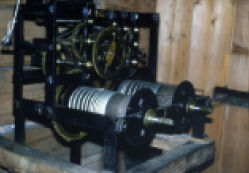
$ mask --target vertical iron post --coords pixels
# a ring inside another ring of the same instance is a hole
[[[196,138],[203,139],[205,136],[204,132],[205,128],[205,122],[206,114],[204,113],[196,113],[191,116],[193,116],[192,119],[192,136]]]
[[[156,81],[157,65],[158,47],[158,41],[159,23],[159,15],[157,14],[153,14],[150,26],[150,44],[149,53],[150,51],[149,60],[151,76],[150,79],[155,82]]]
[[[46,60],[46,66],[45,68],[46,72],[45,78],[46,76],[45,93],[45,101],[46,105],[50,106],[54,106],[55,102],[56,92],[56,80],[55,82],[56,76],[56,37],[57,33],[56,18],[56,1],[54,1],[50,3],[48,7],[48,13],[46,31],[46,35],[48,44]]]
[[[72,163],[79,164],[80,166],[81,162],[81,143],[79,142],[74,142],[70,148],[70,160]]]
[[[104,170],[107,171],[113,172],[117,172],[118,149],[117,140],[117,133],[115,132],[116,126],[115,122],[113,119],[109,124],[108,122],[108,126],[105,131],[104,138]]]
[[[19,143],[20,144],[25,144],[25,117],[23,111],[22,99],[23,95],[23,75],[24,55],[24,47],[23,42],[24,44],[24,38],[23,34],[24,30],[23,23],[23,18],[22,9],[20,6],[19,11],[17,17],[17,22],[15,25],[15,41],[14,45],[15,49],[14,60],[14,65],[13,82],[14,86],[13,87],[13,111],[15,118],[15,142]]]

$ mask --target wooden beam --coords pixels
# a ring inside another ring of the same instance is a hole
[[[102,3],[102,7],[106,9],[118,10],[125,11],[142,12],[155,12],[156,6],[156,0],[114,0],[103,0]]]
[[[235,90],[231,90],[227,88],[224,88],[216,87],[214,92],[214,96],[213,100],[217,103],[230,105],[231,106],[235,106],[244,108],[249,110],[249,92],[244,92]]]
[[[14,5],[16,4],[17,0],[1,0],[0,2],[0,6]],[[21,0],[22,3],[26,2],[26,0]]]
[[[0,151],[1,155],[0,160],[0,165],[2,165],[10,171],[17,172],[27,172],[46,173],[50,172],[57,173],[76,173],[80,172],[89,173],[96,173],[96,172],[68,162],[61,160],[58,159],[52,156],[24,146],[15,143],[3,137],[0,137]]]
[[[165,152],[164,154],[149,160],[127,171],[126,173],[146,173],[161,172],[168,173],[181,172],[185,172],[192,169],[193,168],[201,165],[208,161],[212,160],[214,156],[214,143],[212,142],[205,144],[191,142],[186,144],[185,144],[175,148],[175,149]]]
[[[237,55],[244,55],[249,56],[249,51],[248,47],[243,46],[235,42],[233,42],[232,45],[232,54]]]

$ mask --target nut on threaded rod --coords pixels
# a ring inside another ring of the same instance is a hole
[[[166,118],[162,117],[158,117],[156,116],[156,112],[152,109],[148,109],[145,114],[145,116],[143,122],[145,126],[149,126],[157,124],[160,125],[160,124],[163,125],[172,126],[174,125],[174,121],[171,119]]]

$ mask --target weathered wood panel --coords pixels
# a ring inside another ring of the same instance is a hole
[[[220,162],[221,156],[221,138],[223,135],[223,128],[224,114],[225,106],[223,105],[224,106],[219,106],[215,108],[213,113],[211,115],[207,116],[212,119],[212,122],[206,124],[205,133],[206,134],[207,134],[209,138],[214,140],[215,142],[215,159],[213,164],[204,171],[206,173],[214,173],[218,172],[219,160]]]
[[[53,137],[52,131],[49,129],[41,126],[41,127],[32,128],[30,129],[26,129],[26,134],[28,137],[25,142],[27,146],[31,146],[33,148],[38,149],[47,153],[52,153],[53,155],[53,146],[55,145],[49,146],[51,145],[47,145],[48,144],[47,140],[52,139],[55,141],[55,140]],[[14,140],[14,132],[10,133],[9,133],[2,135],[5,137],[9,139]],[[61,145],[56,147],[59,148],[57,149],[61,148]],[[55,142],[54,142],[55,144],[57,143]],[[46,145],[48,146],[44,147]]]
[[[45,28],[40,26],[37,26],[34,22],[26,21],[24,25],[24,35],[26,39],[26,40],[30,41],[32,38],[36,37],[40,37],[45,35]],[[0,36],[1,38],[5,35],[7,30],[7,26],[8,22],[12,20],[13,18],[13,9],[12,7],[0,6],[0,23],[1,29]]]
[[[196,87],[201,88],[205,88],[206,71],[206,67],[209,56],[205,55],[208,52],[212,25],[212,15],[211,15],[213,7],[213,0],[209,1],[196,1],[193,8],[193,15],[191,33],[191,41],[190,54],[189,61],[188,78],[194,83]]]
[[[244,91],[249,91],[248,87],[249,81],[249,56],[243,55],[232,55],[230,61],[230,67],[228,72],[227,81],[227,86],[232,89]],[[249,35],[249,32],[248,33]]]
[[[4,6],[9,5],[15,5],[17,1],[18,0],[1,0],[0,3],[0,5],[6,5]],[[25,3],[27,1],[25,0],[21,0],[21,3]]]
[[[227,106],[226,108],[224,120],[224,124],[222,138],[220,153],[219,172],[229,173],[236,172],[245,173],[249,172],[249,167],[248,163],[249,157],[248,152],[249,154],[249,145],[248,147],[249,139],[249,112],[248,110],[235,107],[231,107]]]
[[[232,46],[233,44],[232,50],[232,54],[230,62],[230,67],[228,73],[228,81],[227,83],[229,88],[234,89],[245,91],[249,91],[249,56],[242,50],[249,50],[249,30],[248,32],[249,24],[249,1],[245,0],[237,0],[236,13],[234,28],[233,35]],[[237,50],[239,49],[240,51]]]
[[[35,38],[40,37],[44,37],[45,33],[45,28],[43,27],[36,26],[34,22],[25,22],[24,27],[24,32],[25,40],[32,42],[32,39]],[[6,33],[7,31],[7,25],[10,20],[12,20],[13,16],[13,9],[12,7],[0,6],[0,39],[2,39]],[[0,53],[0,67],[3,66],[12,66],[13,64],[13,56],[11,55],[4,55]],[[26,64],[30,63],[30,59],[26,58],[25,59],[25,64]],[[0,46],[1,48],[3,47],[1,46]]]
[[[1,118],[0,125],[13,123],[12,108],[12,74],[13,56],[11,55],[2,55],[0,52],[0,97],[0,103],[1,101],[0,108],[0,114]],[[0,23],[1,27],[0,38],[2,39],[6,32],[7,24],[12,18],[13,12],[13,7],[1,6],[0,13]],[[45,32],[44,28],[39,27],[35,26],[35,24],[30,22],[26,22],[24,26],[25,30],[24,34],[26,38],[26,40],[31,41],[33,37],[38,37],[42,36],[46,33]],[[24,95],[29,98],[40,99],[38,100],[42,99],[43,95],[42,90],[43,90],[43,86],[35,85],[33,86],[25,86],[24,91]],[[25,64],[28,64],[30,62],[30,58],[25,58]],[[1,1],[2,4],[6,5],[5,2]],[[13,2],[9,1],[7,2],[11,3]]]
[[[216,0],[204,1],[192,1],[193,5],[192,14],[190,13],[184,14],[184,10],[182,12],[178,11],[174,14],[178,1],[162,1],[158,0],[157,6],[161,16],[161,25],[159,47],[158,80],[168,82],[176,83],[182,80],[187,79],[194,83],[195,87],[205,90],[206,93],[211,95],[213,88],[218,85],[223,86],[227,85],[227,82],[231,75],[229,76],[231,65],[233,62],[230,55],[231,51],[231,44],[234,22],[235,6],[234,1],[227,0],[223,1]],[[212,167],[207,170],[209,172],[217,172],[222,155],[220,150],[222,149],[223,144],[220,138],[224,135],[223,122],[225,106],[221,107],[217,107],[214,112],[210,117],[213,118],[213,122],[206,127],[206,132],[210,138],[215,139],[216,145],[216,159]],[[178,27],[181,28],[183,27],[182,31],[187,31],[187,33],[190,37],[190,48],[188,48],[186,39],[184,48],[184,42],[174,42],[172,38],[177,31]],[[191,31],[187,30],[189,24],[185,24],[180,20],[177,21],[177,15],[183,15],[185,20],[192,19],[188,23],[192,22]],[[244,72],[248,74],[248,63],[242,61],[241,64],[245,63],[244,67],[238,66],[242,68],[241,73]],[[191,1],[184,1],[184,5],[183,9],[188,9]],[[190,54],[186,56],[181,56],[180,51]],[[241,51],[246,52],[247,48],[242,44],[243,50]],[[248,84],[248,77],[247,77],[243,83]],[[237,82],[238,86],[243,84]],[[164,15],[167,22],[164,21]],[[241,78],[235,78],[239,81]],[[241,43],[237,41],[236,43]]]
[[[27,129],[26,130],[26,137],[27,135],[26,142],[25,140],[27,146],[40,151],[50,154],[59,158],[66,161],[70,161],[70,148],[66,147],[57,141],[57,140],[54,136],[52,129],[47,128],[42,126],[37,126],[39,127],[35,127]],[[81,154],[82,160],[82,165],[87,163],[90,165],[88,162],[84,160],[84,159],[93,157],[98,154],[103,152],[103,149],[100,145],[89,142],[84,142],[82,145],[82,156]],[[14,140],[14,132],[6,134],[3,136],[9,139]]]
[[[59,160],[53,156],[45,153],[42,153],[36,150],[16,144],[4,138],[0,137],[0,149],[2,156],[0,159],[0,165],[7,169],[11,171],[20,172],[26,172],[27,170],[30,172],[51,172],[49,171],[58,172],[87,172],[92,167],[91,171],[95,171],[100,172],[103,170],[103,153],[98,153],[91,155],[85,156],[82,162],[81,167]],[[119,171],[124,172],[138,172],[136,173],[155,172],[161,170],[161,172],[183,172],[184,170],[188,170],[205,162],[213,158],[214,148],[213,141],[207,141],[201,142],[191,141],[191,138],[187,138],[183,139],[184,143],[179,145],[178,137],[176,137],[176,141],[174,141],[175,137],[171,136],[171,140],[169,141],[161,139],[164,144],[166,145],[175,143],[177,146],[170,150],[161,154],[156,155],[156,157],[151,158],[151,156],[147,156],[152,159],[150,159],[145,162],[141,164],[140,162],[134,165],[132,169],[129,168],[125,169],[127,165],[127,161],[123,154],[120,153],[120,159],[124,160],[119,163],[124,164]],[[47,145],[53,146],[48,148],[56,147],[56,142],[52,141],[44,140],[44,145],[47,141]],[[56,149],[53,151],[53,155],[58,152],[58,148],[62,146],[58,145]]]
[[[7,31],[7,24],[10,19],[11,21],[12,15],[12,8],[10,7],[6,8],[8,7],[1,7],[0,5],[0,40],[2,40],[2,39],[6,33]],[[0,53],[0,66],[10,66],[12,63],[12,56],[4,55],[1,54],[1,51]],[[1,50],[2,48],[2,46],[0,46]]]
[[[12,73],[12,69],[10,68],[0,68],[0,104],[0,114],[1,118],[0,125],[9,124],[13,122],[12,109]]]
[[[125,11],[142,12],[155,12],[156,6],[156,0],[114,0],[116,1],[110,0],[102,0],[102,7],[106,9],[121,10]]]
[[[211,0],[209,1],[196,1],[193,12],[192,30],[191,37],[190,55],[188,73],[188,79],[193,82],[196,87],[199,88],[205,89],[208,94],[211,94],[213,88],[217,85],[224,86],[227,68],[226,63],[229,57],[232,33],[234,13],[234,6],[233,1],[227,0],[222,1],[216,0]]]
[[[229,106],[226,107],[224,121],[223,132],[221,150],[221,157],[219,165],[219,172],[239,172],[244,173],[249,172],[249,167],[248,163],[249,157],[248,155],[249,151],[249,145],[248,147],[249,139],[249,111],[245,109]],[[249,16],[249,1],[245,0],[237,0],[236,5],[236,13],[234,22],[232,43],[233,46],[231,50],[232,52],[227,78],[227,84],[228,88],[245,91],[249,91],[249,57],[244,50],[248,50],[249,46],[249,30],[248,32],[249,22],[248,20]]]
[[[161,0],[157,0],[157,11],[160,15],[160,25],[158,55],[158,81],[169,82],[174,83],[178,83],[183,80],[187,79],[190,40],[192,15],[193,1],[191,0],[185,1],[187,0],[167,0],[169,1]]]
[[[1,145],[0,149],[1,155],[0,160],[0,164],[4,166],[6,168],[11,171],[18,172],[23,172],[44,173],[50,172],[59,173],[69,173],[78,172],[93,173],[96,171],[92,171],[82,167],[58,159],[48,154],[39,152],[39,151],[16,144],[2,137],[0,137],[0,145]]]
[[[0,70],[0,115],[1,119],[0,121],[0,125],[9,124],[13,122],[12,107],[12,94],[13,90],[12,81],[12,67],[1,67]],[[39,84],[34,84],[36,85],[29,85],[24,87],[24,97],[37,100],[42,100],[44,97],[44,86]]]
[[[207,161],[211,160],[213,157],[214,152],[214,148],[213,143],[205,144],[206,145],[195,143],[189,142],[189,143],[182,145],[179,146],[172,150],[166,152],[161,155],[162,156],[152,158],[152,159],[146,161],[140,165],[137,166],[127,171],[126,173],[143,173],[162,172],[167,173],[186,172],[196,167],[201,165]]]

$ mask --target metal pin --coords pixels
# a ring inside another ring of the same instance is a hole
[[[139,32],[139,28],[135,27],[134,30],[134,32]]]
[[[94,20],[93,19],[89,19],[88,22],[88,24],[93,24],[94,22]]]
[[[134,42],[133,46],[134,44],[134,47],[138,47],[139,43],[138,42]]]
[[[167,125],[168,126],[172,126],[174,125],[174,121],[171,119],[162,117],[158,117],[156,116],[156,112],[152,109],[150,109],[146,111],[145,116],[143,122],[145,126],[149,126],[157,124]]]
[[[130,28],[126,26],[122,29],[125,31],[128,31],[129,29]]]
[[[140,136],[145,136],[146,134],[145,130],[143,128],[140,132]]]

